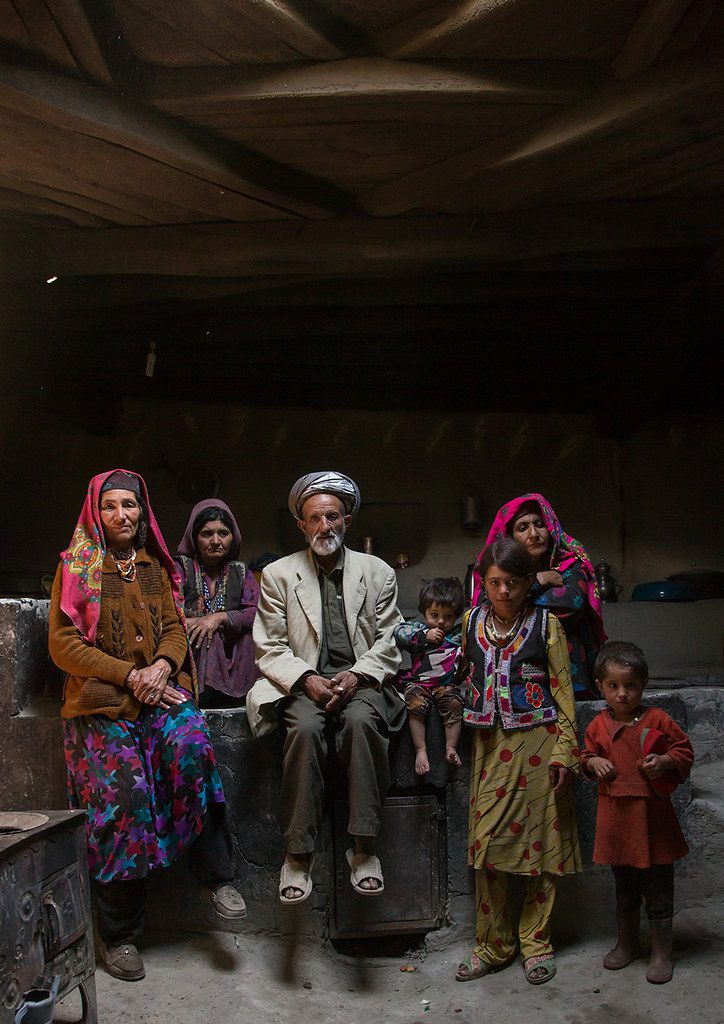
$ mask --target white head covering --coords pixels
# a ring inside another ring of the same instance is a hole
[[[292,487],[289,494],[288,505],[291,513],[297,521],[302,518],[301,512],[304,501],[309,497],[316,494],[330,494],[340,499],[345,507],[347,514],[354,515],[360,507],[361,501],[359,489],[351,478],[335,471],[323,471],[307,474],[299,478]]]

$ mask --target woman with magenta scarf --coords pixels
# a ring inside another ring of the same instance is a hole
[[[196,678],[184,626],[177,573],[152,511],[145,483],[138,474],[116,469],[93,476],[69,547],[62,553],[50,600],[49,649],[54,662],[65,674],[62,709],[70,806],[87,808],[88,867],[94,883],[101,957],[110,975],[125,981],[141,980],[146,972],[137,945],[144,929],[145,879],[157,869],[169,866],[188,849],[191,867],[205,897],[220,916],[236,920],[246,915],[244,902],[231,883],[234,874],[224,816],[224,795],[209,733],[195,700]]]
[[[552,507],[545,497],[538,493],[527,493],[508,502],[499,509],[487,537],[486,547],[501,536],[509,536],[525,546],[533,560],[536,572],[528,597],[535,606],[549,608],[561,622],[567,641],[575,700],[597,698],[593,670],[597,653],[606,637],[595,573],[590,559],[581,543],[564,532]],[[474,573],[473,607],[480,601],[482,586],[477,566]]]

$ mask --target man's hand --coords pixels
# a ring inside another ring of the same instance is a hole
[[[350,671],[344,671],[336,674],[330,681],[332,689],[332,697],[325,707],[328,712],[335,712],[340,710],[349,702],[359,686],[359,680],[356,674]]]
[[[611,781],[615,779],[617,775],[616,769],[610,760],[602,757],[593,757],[588,760],[587,766],[587,770],[595,775],[597,779],[604,781]]]
[[[435,628],[428,629],[426,633],[426,639],[427,643],[437,646],[443,642],[445,635],[444,630],[439,627],[433,627]]]
[[[327,707],[333,696],[332,685],[332,681],[314,673],[309,675],[304,678],[302,685],[304,691],[309,698],[320,707]]]

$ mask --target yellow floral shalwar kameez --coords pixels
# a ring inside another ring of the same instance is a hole
[[[473,738],[468,839],[470,864],[476,869],[477,920],[475,953],[485,963],[500,967],[514,955],[519,942],[522,959],[553,953],[550,938],[550,919],[555,896],[555,877],[581,870],[573,787],[556,796],[549,778],[549,766],[561,766],[577,772],[579,763],[574,700],[566,642],[560,622],[550,614],[546,629],[546,646],[550,692],[558,720],[525,728],[504,729],[498,715],[492,728],[477,729]],[[516,939],[508,907],[507,874],[523,876],[525,895]],[[495,688],[500,685],[497,671],[495,681],[488,680]]]

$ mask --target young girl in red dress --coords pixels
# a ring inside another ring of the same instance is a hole
[[[688,776],[694,756],[688,736],[663,710],[641,705],[641,696],[648,682],[648,667],[642,651],[634,644],[615,641],[604,644],[598,655],[595,668],[596,683],[608,705],[588,726],[581,758],[584,775],[599,782],[598,806],[593,861],[611,865],[616,887],[618,942],[602,961],[609,971],[623,968],[642,955],[639,938],[640,909],[643,896],[651,933],[651,961],[645,978],[656,985],[670,981],[673,974],[672,937],[674,862],[687,854],[688,848],[668,795]]]

